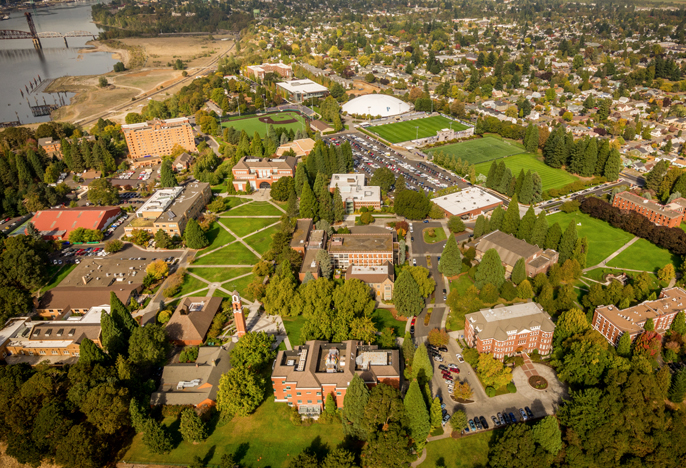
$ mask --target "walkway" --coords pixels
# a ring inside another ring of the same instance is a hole
[[[524,363],[520,368],[524,371],[527,381],[531,377],[535,376],[539,376],[539,374],[536,370],[533,363],[527,353],[522,353],[521,355],[523,359]]]

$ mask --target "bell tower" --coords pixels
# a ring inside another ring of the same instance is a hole
[[[236,328],[238,339],[246,334],[246,325],[245,318],[243,313],[243,309],[240,296],[238,292],[234,291],[232,294],[232,311],[233,311]]]

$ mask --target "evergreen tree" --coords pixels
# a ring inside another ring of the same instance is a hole
[[[505,281],[505,271],[498,253],[495,249],[489,249],[483,256],[481,261],[477,268],[475,279],[475,284],[478,289],[482,288],[487,284],[493,284],[498,290]]]
[[[546,235],[548,231],[548,225],[545,211],[541,211],[537,217],[533,227],[531,237],[529,243],[536,245],[540,247],[544,247],[545,243]]]
[[[598,156],[598,152],[597,141],[595,138],[591,138],[585,148],[584,151],[583,163],[580,169],[579,174],[583,177],[589,177],[593,176],[597,162]]]
[[[533,193],[533,197],[530,203],[536,203],[540,201],[542,197],[543,192],[542,187],[542,180],[540,176],[537,172],[532,172]]]
[[[516,235],[518,232],[520,220],[518,197],[514,195],[511,200],[505,213],[504,219],[500,230],[505,233],[510,234]]]
[[[442,414],[441,401],[436,396],[431,403],[430,413],[431,425],[434,428],[439,428],[442,424]]]
[[[518,285],[527,278],[526,269],[526,264],[524,258],[519,258],[515,264],[512,271],[511,275],[511,279],[514,284]]]
[[[501,162],[497,163],[496,168],[493,179],[493,189],[497,189],[500,185],[500,183],[506,171],[506,167],[503,161],[499,161]]]
[[[417,381],[413,381],[410,386],[404,400],[404,404],[409,424],[410,433],[418,452],[422,451],[426,443],[426,439],[431,431],[431,422],[429,413]]]
[[[484,215],[479,215],[476,220],[474,229],[473,233],[473,237],[476,238],[480,237],[488,231],[485,227],[487,221]]]
[[[169,453],[172,449],[174,445],[170,434],[158,422],[151,418],[148,418],[144,424],[144,429],[143,444],[154,454],[162,454]]]
[[[334,223],[334,208],[332,200],[331,195],[326,186],[323,187],[320,191],[318,198],[318,215],[319,219],[328,221],[330,223]]]
[[[318,208],[316,199],[314,193],[310,187],[308,182],[306,180],[303,184],[303,188],[300,203],[300,218],[312,218],[315,222],[318,218],[317,219]]]
[[[199,417],[194,408],[186,408],[181,414],[179,431],[186,442],[195,443],[204,441],[208,435],[206,425]]]
[[[508,195],[509,188],[513,180],[512,172],[511,172],[510,168],[506,168],[503,175],[500,179],[499,183],[495,190],[503,194]]]
[[[257,131],[255,131],[250,146],[250,156],[261,158],[264,154],[264,150],[261,137]]]
[[[524,169],[521,169],[519,174],[517,177],[515,185],[514,194],[515,194],[520,198],[521,198],[520,194],[522,186],[526,176]]]
[[[604,139],[600,141],[598,148],[597,159],[595,168],[594,175],[599,176],[604,175],[604,171],[606,164],[610,151],[609,140]]]
[[[398,312],[405,317],[409,317],[419,315],[424,307],[424,302],[418,285],[414,278],[408,269],[404,269],[398,276],[395,283],[393,296],[394,304]]]
[[[524,141],[524,145],[527,152],[535,154],[537,152],[539,139],[539,130],[537,126],[533,124],[529,124],[526,129]]]
[[[557,126],[549,136],[543,148],[543,153],[546,164],[555,168],[559,168],[563,166],[566,160],[566,152],[565,129],[561,126]]]
[[[438,266],[440,272],[445,276],[450,277],[458,275],[461,271],[462,266],[461,259],[461,255],[454,236],[451,233],[444,247]]]
[[[126,343],[135,329],[137,329],[139,326],[135,319],[131,315],[131,314],[115,293],[111,290],[110,297],[110,314],[117,328],[121,333]]]
[[[674,403],[679,404],[683,402],[686,395],[686,369],[681,369],[674,375],[671,387],[669,393],[669,399]]]
[[[347,211],[344,203],[341,196],[340,190],[337,185],[334,190],[333,203],[333,212],[334,222],[340,222],[344,220]]]
[[[27,152],[27,158],[32,168],[36,178],[40,181],[43,181],[45,176],[43,163],[40,158],[33,150],[29,149]]]
[[[585,139],[581,139],[576,142],[572,144],[569,157],[570,161],[568,171],[580,175],[582,170],[584,166],[584,153],[585,149],[586,141]]]
[[[493,189],[494,189],[495,183],[495,178],[497,170],[498,164],[496,161],[493,161],[489,169],[486,181],[486,187]]]
[[[610,152],[603,172],[603,176],[609,181],[613,181],[617,180],[622,167],[621,162],[621,158],[618,150],[613,148]]]
[[[433,377],[433,369],[432,362],[428,354],[427,347],[423,344],[421,344],[416,348],[413,359],[412,368],[413,377],[417,380],[419,385],[422,386],[426,383],[430,382]]]
[[[146,412],[144,407],[140,404],[136,398],[132,398],[130,402],[129,409],[129,414],[132,422],[132,426],[137,434],[143,432],[146,416]]]
[[[79,356],[78,363],[87,366],[91,366],[97,363],[103,363],[107,362],[107,355],[92,341],[88,338],[84,338],[80,344]]]
[[[533,233],[534,226],[537,220],[534,210],[532,206],[530,206],[525,215],[520,222],[518,231],[516,237],[530,243]]]
[[[341,417],[345,434],[361,440],[366,439],[366,433],[363,428],[362,423],[366,406],[369,399],[369,390],[364,382],[358,374],[354,374],[346,392],[344,399],[344,405],[341,413]]]
[[[318,263],[321,272],[321,276],[325,278],[330,279],[333,271],[333,269],[330,258],[327,251],[323,249],[319,249],[315,257]]]
[[[175,187],[179,184],[173,172],[171,159],[165,159],[162,164],[160,171],[161,176],[160,181],[160,186],[163,188]]]
[[[556,223],[548,229],[548,231],[546,235],[545,246],[546,249],[558,250],[559,243],[562,236],[562,232],[560,227],[558,223]]]
[[[686,324],[684,311],[679,311],[674,318],[670,326],[670,330],[683,335],[686,331]]]
[[[402,352],[405,362],[405,367],[412,367],[415,352],[415,348],[412,336],[409,332],[406,332],[403,342],[402,347]]]
[[[564,262],[572,257],[576,246],[577,239],[576,224],[572,219],[569,224],[567,228],[561,238],[559,246],[559,264],[564,264]]]
[[[500,230],[504,220],[505,215],[505,211],[503,210],[502,205],[498,205],[493,211],[490,218],[489,225],[489,232],[494,232],[492,231]]]
[[[295,181],[295,189],[298,197],[302,196],[303,186],[307,179],[305,164],[301,162],[297,165],[296,169],[295,178],[294,183]]]
[[[631,338],[629,333],[623,333],[620,338],[617,347],[617,354],[625,358],[631,358]]]
[[[186,246],[191,249],[201,249],[209,245],[209,242],[204,232],[194,218],[190,218],[187,224],[183,235],[184,237]]]
[[[101,316],[101,340],[103,347],[111,357],[121,354],[125,354],[128,349],[128,344],[124,339],[122,332],[117,326],[112,316],[103,310]]]

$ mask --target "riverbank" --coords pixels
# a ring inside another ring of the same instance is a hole
[[[122,62],[127,69],[131,69],[143,67],[147,60],[147,56],[143,47],[136,45],[125,44],[117,40],[107,40],[103,41],[98,40],[88,41],[87,44],[90,48],[79,49],[79,53],[84,53],[103,52],[112,54],[112,58]]]

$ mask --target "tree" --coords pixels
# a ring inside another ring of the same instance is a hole
[[[557,455],[562,449],[562,434],[557,420],[555,416],[547,416],[533,426],[531,433],[533,440],[541,446],[547,451],[553,455]]]
[[[339,222],[343,221],[347,212],[346,206],[342,199],[341,192],[340,194],[340,190],[337,185],[334,190],[333,199],[333,208],[334,222]]]
[[[109,84],[107,78],[103,76],[100,76],[99,79],[99,87],[103,88],[108,86]]]
[[[393,186],[396,179],[394,173],[389,169],[385,167],[381,167],[376,169],[373,175],[370,180],[369,185],[375,186],[379,186],[383,192],[389,192]]]
[[[575,335],[584,333],[591,328],[585,313],[581,309],[573,308],[562,313],[559,318],[553,335],[553,339],[554,347],[561,346],[565,340]]]
[[[488,228],[486,225],[487,221],[485,217],[483,215],[479,215],[477,218],[473,232],[474,239],[475,238],[477,238],[488,232]]]
[[[514,284],[518,285],[527,278],[526,271],[526,266],[524,258],[519,258],[515,264],[512,271],[511,275],[511,279]]]
[[[148,418],[144,425],[143,444],[154,454],[165,454],[170,452],[173,448],[173,444],[171,436],[158,422],[151,418]]]
[[[167,276],[169,272],[169,266],[164,260],[160,259],[152,262],[146,267],[146,274],[151,276],[154,280],[158,281]]]
[[[405,367],[412,367],[415,350],[414,342],[410,333],[406,332],[403,342],[402,347],[402,352],[405,362]]]
[[[415,351],[413,359],[412,372],[413,370],[413,377],[417,379],[420,385],[423,385],[431,380],[433,376],[433,368],[431,358],[430,360],[426,346],[420,344]]]
[[[220,377],[217,397],[217,409],[226,417],[230,419],[234,416],[239,416],[243,417],[249,415],[260,405],[264,398],[265,384],[264,379],[258,374],[246,367],[234,367]]]
[[[294,183],[296,192],[299,197],[302,195],[303,187],[307,180],[306,164],[303,161],[296,166],[296,171]],[[314,155],[312,159],[314,162]]]
[[[403,316],[408,317],[419,315],[424,307],[424,302],[422,298],[419,286],[410,272],[405,269],[400,274],[396,280],[394,287],[393,301],[397,311]]]
[[[504,433],[490,449],[488,454],[489,466],[492,468],[524,468],[532,466],[536,466],[545,467],[550,465],[550,456],[546,457],[542,449],[538,448],[533,440],[529,426],[522,424],[507,426]]]
[[[176,187],[178,184],[178,182],[172,168],[172,163],[171,159],[166,158],[162,163],[160,171],[160,186],[163,188],[167,188]]]
[[[111,435],[116,433],[129,425],[129,393],[127,388],[118,388],[111,384],[107,383],[102,383],[89,390],[85,397],[81,403],[80,408],[90,423],[101,432],[105,434]]]
[[[456,410],[452,415],[450,421],[450,425],[454,432],[460,432],[468,426],[468,422],[466,414],[463,410]]]
[[[675,316],[670,326],[670,330],[682,335],[686,332],[686,318],[685,320],[686,315],[683,311],[679,311]]]
[[[129,408],[129,413],[131,420],[132,426],[136,433],[140,433],[144,431],[146,414],[143,407],[136,398],[131,398]]]
[[[501,229],[504,232],[508,234],[516,235],[518,232],[520,221],[519,207],[518,198],[516,194],[514,194],[511,200],[505,215]]]
[[[469,400],[473,395],[473,391],[467,381],[461,382],[457,381],[454,386],[453,395],[456,399],[465,400]]]
[[[494,285],[498,290],[505,280],[505,271],[498,253],[495,249],[489,249],[483,256],[481,262],[478,266],[475,278],[475,284],[478,289],[489,283]]]
[[[79,364],[86,366],[91,366],[97,363],[103,363],[107,362],[108,358],[106,354],[92,341],[88,338],[84,338],[80,345]]]
[[[525,215],[522,219],[519,225],[518,232],[515,234],[517,238],[524,240],[528,243],[530,243],[533,232],[534,227],[537,220],[533,207],[530,207],[527,211]]]
[[[181,413],[181,417],[179,431],[185,441],[190,443],[197,442],[201,442],[207,438],[207,429],[204,423],[193,408],[187,408]]]
[[[491,386],[497,389],[498,388],[504,386],[511,381],[511,374],[512,370],[508,367],[504,367],[502,362],[494,357],[492,353],[483,353],[479,355],[477,366],[477,371],[481,380],[486,387]]]
[[[614,181],[618,179],[621,168],[621,157],[618,150],[612,149],[609,154],[607,161],[604,168],[603,175],[608,181]]]
[[[623,333],[620,338],[617,347],[617,354],[622,357],[629,358],[631,357],[631,338],[629,333]]]
[[[381,430],[370,434],[364,447],[362,453],[362,457],[365,468],[381,468],[407,466],[416,456],[412,455],[411,445],[408,437],[402,425],[394,422]]]
[[[295,295],[296,282],[291,270],[290,263],[287,259],[282,265],[281,274],[274,275],[266,288],[265,295],[262,300],[266,312],[271,315],[276,315],[289,316],[294,295]]]
[[[317,214],[318,212],[318,207],[317,200],[314,193],[310,187],[309,183],[305,181],[302,188],[302,193],[300,201],[300,218],[310,218],[314,221],[318,220]]]
[[[558,250],[559,243],[562,236],[562,232],[559,224],[555,223],[548,229],[545,240],[545,248],[547,249]]]
[[[271,349],[275,340],[274,336],[263,332],[254,332],[252,331],[245,334],[238,342],[231,351],[230,359],[232,367],[246,367],[255,371],[259,372],[271,363],[275,356],[275,352]]]
[[[344,399],[344,404],[341,416],[345,434],[355,438],[364,440],[367,434],[362,426],[362,420],[364,415],[365,407],[369,400],[369,390],[364,382],[358,374],[354,374],[346,392]]]
[[[662,268],[658,270],[658,277],[660,281],[667,282],[671,281],[676,275],[673,263],[669,263]]]
[[[447,225],[450,232],[455,233],[459,233],[465,231],[465,227],[464,223],[460,217],[456,216],[450,216]]]
[[[79,424],[72,426],[65,438],[60,441],[56,448],[55,458],[55,462],[61,466],[67,468],[96,468],[102,465],[102,456],[99,445],[96,439],[96,434],[88,424]]]
[[[494,209],[494,210],[490,218],[489,223],[489,227],[488,231],[491,232],[496,230],[500,230],[505,216],[505,211],[503,210],[501,204]]]
[[[428,335],[428,339],[429,343],[435,346],[446,346],[449,341],[449,337],[446,331],[442,329],[435,328],[430,331]]]
[[[165,328],[156,324],[149,324],[143,327],[139,327],[134,330],[129,341],[129,356],[132,362],[141,366],[151,366],[163,364],[167,358],[168,343]]]
[[[271,197],[275,200],[280,201],[287,201],[291,193],[295,191],[295,185],[293,177],[282,177],[272,184],[270,192]]]
[[[673,378],[672,384],[669,393],[669,399],[674,403],[678,404],[683,402],[686,396],[686,370],[680,369]]]
[[[563,264],[569,259],[573,257],[574,250],[576,246],[577,238],[576,225],[574,220],[571,220],[567,228],[561,238],[559,246],[559,258],[558,263]]]
[[[323,249],[317,251],[315,258],[318,263],[321,272],[321,276],[324,278],[330,279],[333,272],[333,267],[329,255],[327,251]]]
[[[441,426],[442,422],[442,413],[441,402],[437,396],[431,401],[430,412],[430,419],[432,428],[437,428]]]
[[[314,454],[310,453],[306,450],[307,451],[302,452],[291,459],[288,462],[285,466],[288,468],[318,468],[319,464],[317,458]]]
[[[422,451],[426,443],[426,439],[431,431],[431,425],[430,416],[423,396],[417,381],[412,381],[404,400],[405,409],[409,422],[410,433],[418,452]]]
[[[430,201],[423,192],[416,192],[412,190],[405,190],[396,196],[395,203],[395,213],[408,219],[417,220],[426,218],[431,208],[431,203]]]
[[[87,193],[89,202],[99,206],[117,205],[119,200],[118,195],[118,188],[112,185],[108,178],[99,178],[101,179],[96,179],[89,184]]]
[[[122,241],[118,239],[113,239],[105,242],[104,250],[108,253],[115,253],[119,251],[123,248],[124,245]]]
[[[186,245],[188,248],[197,250],[205,247],[209,245],[209,242],[204,232],[194,218],[190,218],[186,226],[184,233],[184,237]]]
[[[451,277],[458,275],[461,271],[462,268],[461,255],[454,236],[450,235],[444,247],[439,263],[439,270],[444,276]]]

